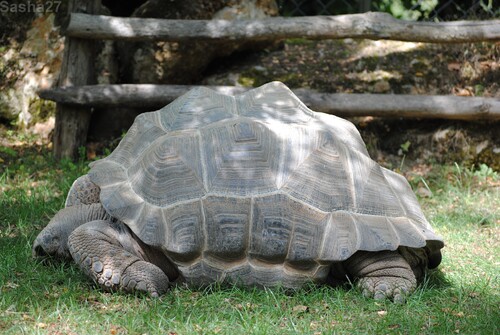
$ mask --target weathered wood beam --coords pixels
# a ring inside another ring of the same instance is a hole
[[[86,144],[91,115],[89,106],[70,106],[58,103],[56,107],[56,118],[53,141],[53,150],[54,154],[57,159],[66,158],[75,158],[78,152],[78,148]],[[65,41],[64,54],[58,83],[60,86],[85,85],[93,84],[95,82],[94,69],[95,58],[94,53],[95,42],[91,40],[74,38],[67,38]],[[70,0],[68,11],[74,12],[98,13],[101,8],[101,0]]]
[[[458,120],[500,120],[500,99],[494,98],[450,96],[414,95],[364,94],[340,94],[318,93],[310,94],[301,89],[294,91],[301,99],[307,105],[313,110],[341,116],[367,116],[417,118],[449,119]]]
[[[464,120],[500,120],[500,99],[494,98],[443,96],[403,95],[377,94],[341,94],[321,93],[307,89],[293,89],[294,93],[312,110],[343,116],[369,116],[416,118],[434,118]],[[125,84],[123,85],[97,85],[51,89],[38,92],[40,97],[60,103],[77,106],[112,107],[134,107],[151,110],[161,108],[196,86],[171,85]],[[249,88],[226,86],[207,86],[220,93],[233,95],[245,92]]]
[[[431,22],[418,22],[398,20],[386,13],[374,12],[369,13],[333,16],[296,17],[290,18],[278,17],[255,20],[175,20],[115,17],[72,13],[68,24],[65,28],[65,35],[73,37],[95,39],[130,40],[163,40],[174,41],[197,40],[277,40],[289,38],[328,39],[352,38],[383,39],[420,42],[453,43],[500,40],[500,20],[474,21],[458,21],[437,23]]]

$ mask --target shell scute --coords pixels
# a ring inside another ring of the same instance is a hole
[[[184,261],[191,260],[198,257],[203,250],[204,245],[205,233],[203,227],[203,217],[201,201],[197,200],[192,202],[183,204],[162,210],[163,218],[162,224],[166,228],[164,237],[163,249],[176,261]]]
[[[219,121],[236,117],[236,109],[234,97],[221,94],[209,89],[203,87],[199,87],[190,91],[172,102],[161,110],[161,123],[163,128],[170,131],[193,129],[197,129],[205,125]]]
[[[228,123],[202,130],[203,148],[206,159],[206,163],[208,191],[220,194],[233,194],[241,196],[248,196],[277,190],[276,177],[279,164],[280,152],[279,138],[264,125],[257,122],[244,121]]]
[[[364,174],[356,175],[356,212],[378,216],[398,217],[405,215],[405,211],[400,202],[398,196],[388,182],[382,169],[378,164],[371,164],[370,170]],[[364,166],[368,167],[370,165],[367,161]]]
[[[117,148],[107,157],[102,160],[94,162],[91,167],[102,161],[113,161],[122,166],[127,166],[131,164],[141,155],[143,151],[148,149],[153,142],[159,137],[163,136],[166,133],[161,124],[159,114],[156,112],[149,112],[138,115],[125,136],[120,142]]]
[[[192,199],[203,196],[205,193],[199,149],[199,139],[197,133],[190,133],[183,136],[163,136],[153,143],[145,150],[140,159],[133,163],[127,170],[128,178],[132,190],[143,199],[147,203],[156,206],[165,207],[174,204],[178,202]]]
[[[300,124],[306,123],[313,117],[313,112],[304,105],[293,93],[290,89],[281,83],[277,82],[272,82],[255,89],[236,97],[237,100],[238,112],[240,116],[247,117],[264,122],[274,122]]]
[[[298,263],[303,262],[309,263],[318,257],[319,251],[318,247],[322,242],[328,214],[314,209],[283,194],[277,194],[254,198],[253,217],[249,254],[253,257],[260,260],[273,263],[292,262]]]
[[[251,199],[246,199],[226,197],[210,196],[203,200],[203,208],[204,208],[207,239],[206,252],[211,255],[228,260],[235,259],[240,259],[244,257],[248,242],[248,229],[250,222]]]
[[[341,143],[350,150],[354,150],[368,157],[369,157],[365,144],[359,132],[354,125],[354,124],[349,121],[336,116],[322,113],[315,113],[314,117],[308,125],[311,128],[319,129],[328,131]]]
[[[352,191],[351,186],[352,182],[346,162],[344,151],[338,148],[334,137],[325,132],[317,132],[313,138],[317,140],[308,149],[309,151],[302,161],[297,162],[296,168],[292,170],[289,176],[281,189],[296,198],[308,203],[317,208],[323,211],[330,211],[344,209],[349,209],[353,207]]]

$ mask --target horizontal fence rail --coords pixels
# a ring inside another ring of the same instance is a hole
[[[386,13],[374,12],[370,13],[332,16],[298,17],[289,18],[277,17],[255,20],[177,20],[134,18],[128,18],[72,13],[64,31],[65,35],[78,38],[95,39],[127,40],[131,41],[144,40],[182,41],[193,40],[274,40],[290,38],[327,39],[355,38],[382,39],[405,41],[440,43],[455,43],[500,40],[500,20],[478,21],[458,21],[437,23],[431,22],[418,22],[398,20]]]
[[[367,94],[322,93],[308,89],[291,89],[311,110],[342,116],[369,116],[417,118],[435,118],[461,120],[500,120],[500,99],[494,98],[442,96]],[[76,87],[58,88],[40,91],[40,97],[68,105],[100,107],[135,107],[145,109],[156,109],[161,108],[196,86],[186,85],[121,84],[123,85],[93,85]],[[233,95],[243,93],[251,88],[227,86],[203,86],[224,94]]]

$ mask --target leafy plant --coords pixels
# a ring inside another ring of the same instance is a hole
[[[407,141],[400,145],[400,147],[403,153],[408,153],[409,151],[409,147],[410,149],[411,142],[407,140]]]
[[[430,13],[435,9],[438,4],[438,0],[380,0],[374,2],[373,5],[376,10],[390,13],[394,17],[406,20],[415,21],[422,18],[428,18]]]

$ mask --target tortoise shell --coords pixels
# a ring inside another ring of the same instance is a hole
[[[89,176],[101,189],[100,199],[107,212],[124,223],[145,243],[159,249],[176,264],[180,272],[188,282],[201,283],[227,279],[243,281],[247,284],[298,286],[312,278],[318,281],[324,280],[332,262],[343,261],[359,250],[373,251],[394,250],[401,246],[437,250],[443,246],[442,239],[433,232],[405,178],[380,166],[370,158],[359,133],[352,123],[337,117],[311,111],[282,83],[273,82],[236,96],[227,96],[206,88],[195,88],[160,110],[139,115],[116,149],[107,157],[92,164]]]

